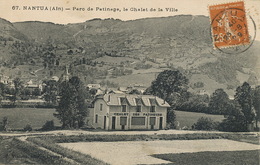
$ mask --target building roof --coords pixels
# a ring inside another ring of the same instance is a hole
[[[122,100],[124,100],[131,106],[136,106],[139,104],[136,102],[138,99],[142,99],[141,100],[145,107],[146,106],[153,106],[156,104],[161,107],[170,107],[170,106],[167,102],[160,98],[156,96],[150,95],[144,95],[126,94],[118,94],[110,93],[108,94],[100,95],[95,99],[103,99],[107,104],[108,105],[115,105],[113,106],[123,105]]]

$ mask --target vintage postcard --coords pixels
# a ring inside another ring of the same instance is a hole
[[[102,164],[123,165],[148,164],[202,165],[213,164],[255,165],[260,164],[260,51],[260,0],[181,0],[84,0],[0,0],[0,164],[42,164],[55,165],[88,164],[98,165]]]

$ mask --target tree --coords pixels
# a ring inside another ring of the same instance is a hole
[[[6,88],[5,84],[4,84],[0,82],[0,104],[1,102],[5,97],[6,92]]]
[[[81,81],[78,77],[74,76],[69,81],[75,89],[77,94],[75,99],[77,112],[75,118],[78,124],[78,127],[82,127],[85,124],[84,121],[88,114],[86,102],[85,104],[86,93],[87,95],[86,89]]]
[[[231,101],[229,105],[229,114],[225,116],[226,119],[222,120],[224,121],[219,124],[219,129],[220,131],[237,132],[247,131],[247,125],[246,118],[239,103],[236,101]]]
[[[188,86],[188,80],[180,71],[176,70],[166,70],[162,72],[157,76],[156,80],[154,80],[149,88],[147,89],[145,93],[148,94],[152,94],[157,96],[161,98],[165,101],[169,100],[170,96],[174,93],[178,93],[179,94],[182,92],[187,90]]]
[[[46,123],[42,126],[41,130],[46,131],[54,130],[55,128],[54,121],[52,120],[50,121],[46,121]]]
[[[44,89],[44,100],[50,105],[56,105],[57,101],[58,89],[58,83],[54,80],[50,80],[45,82],[46,86]]]
[[[185,100],[178,108],[180,110],[194,112],[199,112],[208,113],[209,96],[206,94],[203,95],[193,94],[190,93],[186,102]]]
[[[30,124],[27,124],[23,129],[24,131],[28,131],[28,132],[33,130]]]
[[[36,96],[40,96],[41,94],[41,90],[39,88],[35,88],[32,92],[32,95]]]
[[[192,128],[198,130],[215,130],[217,127],[218,123],[213,121],[211,118],[204,117],[200,117],[202,118],[199,118],[197,122],[192,125]]]
[[[84,125],[84,121],[86,117],[88,114],[87,107],[85,103],[85,98],[86,98],[85,94],[85,89],[82,83],[78,77],[73,77],[68,81],[66,81],[62,82],[60,92],[60,96],[61,96],[58,107],[56,109],[56,113],[53,115],[56,117],[61,121],[63,129],[64,128],[78,128],[83,126]]]
[[[52,39],[50,37],[47,41],[47,43],[44,48],[42,54],[43,60],[43,64],[45,68],[50,68],[54,66],[55,66],[55,65],[57,58],[55,52],[56,52],[56,48],[54,47],[52,43]]]
[[[7,131],[8,119],[7,117],[3,117],[2,124],[2,129],[3,131]]]
[[[12,97],[10,97],[10,101],[14,102],[13,103],[14,106],[15,104],[15,103],[17,100],[21,92],[23,85],[21,84],[23,84],[21,80],[19,79],[21,78],[16,78],[13,80],[14,86],[14,92]]]
[[[251,86],[246,82],[241,86],[237,87],[235,96],[235,100],[239,103],[242,109],[242,111],[244,115],[246,120],[246,124],[247,126],[253,122],[255,115],[252,104],[252,95]]]
[[[226,92],[222,89],[217,89],[210,98],[209,107],[209,113],[216,114],[228,114],[229,102],[229,98]]]
[[[173,108],[171,108],[171,107],[167,109],[167,117],[166,121],[167,123],[167,127],[170,129],[174,129],[176,127],[175,124],[175,120],[176,116],[174,111]]]
[[[253,104],[256,114],[255,120],[256,126],[256,128],[258,128],[258,124],[257,124],[260,120],[260,86],[257,86],[253,91]]]

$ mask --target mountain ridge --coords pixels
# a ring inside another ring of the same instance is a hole
[[[54,45],[57,50],[56,53],[63,62],[61,65],[69,64],[68,50],[74,52],[74,58],[85,58],[90,59],[108,55],[114,57],[125,57],[133,59],[151,61],[153,66],[159,69],[161,67],[182,69],[186,71],[191,78],[195,75],[205,75],[211,79],[221,84],[225,84],[226,88],[233,88],[238,85],[243,80],[250,80],[253,85],[259,83],[259,75],[258,70],[254,70],[257,64],[256,61],[260,58],[257,54],[260,50],[260,42],[256,41],[248,51],[238,54],[230,55],[224,54],[213,49],[210,31],[210,22],[207,16],[200,15],[196,16],[190,15],[179,15],[174,16],[155,18],[144,18],[124,21],[117,19],[94,19],[79,23],[57,24],[49,22],[31,21],[11,23],[13,27],[12,29],[23,37],[17,38],[22,42],[38,44],[43,47],[50,43]],[[1,56],[15,56],[18,54],[8,53],[4,52]],[[0,26],[12,26],[7,22],[0,22]],[[9,49],[2,45],[2,50],[7,49],[7,51],[12,48],[11,43]],[[254,83],[252,77],[258,77]],[[130,67],[134,72],[137,70]],[[9,36],[14,38],[10,32]],[[109,78],[112,81],[117,79]],[[247,79],[244,77],[251,77]]]

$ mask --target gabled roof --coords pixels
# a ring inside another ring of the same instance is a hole
[[[112,105],[116,106],[125,105],[125,101],[124,103],[121,103],[122,100],[126,100],[127,104],[129,104],[129,106],[135,106],[140,105],[135,101],[139,99],[141,100],[143,105],[146,106],[154,106],[156,105],[162,107],[170,107],[170,105],[166,102],[160,98],[156,96],[150,95],[144,95],[126,94],[120,94],[110,93],[108,94],[100,95],[95,99],[103,99],[107,104],[108,105]],[[122,99],[123,98],[125,99]]]

